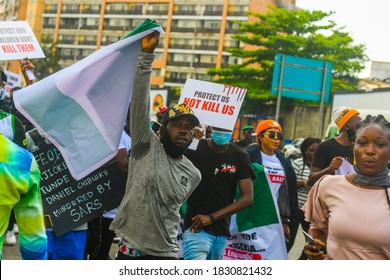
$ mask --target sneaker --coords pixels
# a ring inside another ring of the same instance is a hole
[[[16,224],[14,224],[13,230],[14,234],[18,234],[19,232],[18,225]]]
[[[16,244],[16,238],[13,232],[14,231],[8,231],[5,233],[4,244],[5,245],[7,245],[12,246]]]

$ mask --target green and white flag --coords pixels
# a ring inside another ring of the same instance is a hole
[[[288,258],[282,224],[280,218],[279,211],[277,205],[276,196],[270,187],[264,171],[264,167],[256,163],[252,163],[253,168],[257,177],[253,182],[254,198],[252,207],[244,209],[231,217],[231,223],[230,227],[231,237],[228,241],[223,259],[230,260],[287,260]],[[240,195],[238,190],[238,196]]]
[[[136,59],[141,47],[141,39],[155,30],[164,33],[161,27],[155,23],[151,19],[147,19],[121,40],[99,50],[80,61],[30,86],[16,92],[14,96],[16,108],[46,137],[56,146],[63,156],[73,177],[78,180],[84,177],[114,157],[117,151],[127,112],[132,93],[136,66]]]

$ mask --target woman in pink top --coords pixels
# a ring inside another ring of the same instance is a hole
[[[306,220],[311,223],[309,232],[315,240],[316,245],[308,243],[305,246],[305,253],[309,259],[366,260],[377,260],[390,259],[390,205],[389,192],[390,182],[388,164],[390,156],[390,123],[380,114],[377,118],[368,115],[357,132],[353,150],[356,162],[354,166],[355,173],[344,175],[325,175],[315,184],[309,194],[307,202],[303,207]]]

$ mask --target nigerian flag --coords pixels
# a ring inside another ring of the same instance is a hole
[[[231,223],[230,227],[231,237],[228,241],[225,251],[224,259],[233,260],[287,260],[288,258],[282,224],[281,223],[275,195],[269,186],[264,170],[263,166],[256,163],[252,163],[253,168],[257,177],[253,182],[254,198],[252,207],[244,209],[231,217]],[[238,196],[240,195],[238,190]]]
[[[15,92],[14,98],[16,107],[36,128],[56,146],[61,153],[73,177],[78,180],[84,177],[114,157],[117,151],[131,96],[136,68],[136,59],[141,47],[141,38],[156,30],[163,34],[162,28],[151,20],[147,19],[121,40],[99,50],[80,61],[30,86]]]

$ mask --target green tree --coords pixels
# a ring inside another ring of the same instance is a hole
[[[39,81],[40,80],[43,79],[48,76],[60,70],[61,68],[59,61],[60,57],[59,56],[58,51],[56,48],[57,44],[46,39],[42,39],[41,46],[42,50],[44,53],[46,57],[44,58],[32,60],[35,66],[35,75]]]
[[[227,50],[235,57],[243,58],[244,63],[232,65],[226,68],[217,68],[209,69],[208,74],[218,76],[217,81],[223,83],[243,87],[248,89],[246,101],[247,106],[275,101],[275,97],[270,95],[275,54],[280,53],[288,55],[327,61],[333,63],[333,77],[331,90],[350,89],[356,89],[358,81],[357,74],[363,70],[367,58],[364,45],[354,45],[353,40],[348,33],[344,31],[345,27],[337,27],[336,23],[329,19],[333,12],[326,13],[321,11],[292,10],[270,7],[270,12],[264,14],[249,12],[259,20],[254,22],[245,22],[235,21],[239,26],[239,34],[232,36],[247,45],[254,46],[250,50],[239,48],[232,48]]]

